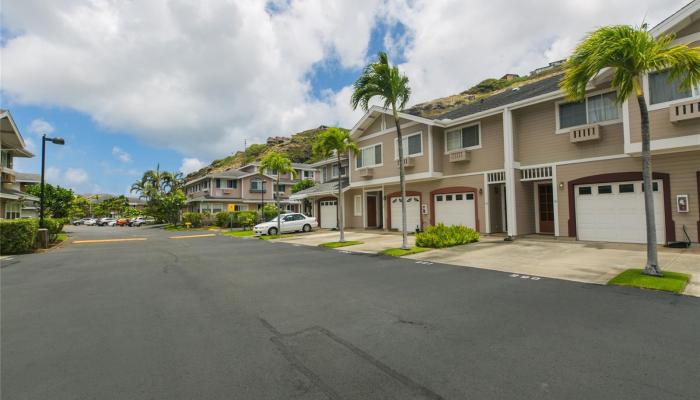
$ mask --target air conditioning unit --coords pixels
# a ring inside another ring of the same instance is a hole
[[[414,158],[410,157],[403,159],[403,164],[404,168],[411,168],[415,166],[415,163]],[[397,167],[399,166],[399,160],[396,161]]]
[[[468,150],[462,150],[460,151],[454,152],[448,154],[449,162],[455,163],[453,162],[463,162],[470,161],[470,151]]]
[[[598,140],[600,139],[600,130],[599,125],[588,125],[577,128],[570,129],[570,142],[575,143],[587,141]]]
[[[373,175],[373,169],[371,168],[366,168],[358,171],[358,176],[364,178],[371,178]]]
[[[680,121],[692,119],[700,117],[700,100],[696,100],[680,102],[680,103],[673,104],[669,107],[670,117],[670,121],[675,123]]]

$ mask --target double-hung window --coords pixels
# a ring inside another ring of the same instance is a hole
[[[417,132],[419,133],[411,134],[402,137],[403,147],[403,157],[414,157],[419,156],[423,154],[422,149],[422,132]],[[398,160],[398,139],[394,139],[395,160]]]
[[[610,121],[618,121],[620,118],[620,107],[616,100],[616,92],[607,92],[586,97],[586,99],[580,102],[558,103],[558,129],[563,129],[590,124],[595,124]]]
[[[315,172],[306,170],[304,171],[303,172],[303,177],[306,179],[313,179],[314,175],[314,173]]]
[[[255,180],[251,181],[251,191],[253,191],[258,192],[263,191],[263,181],[259,180]]]
[[[692,88],[685,89],[681,88],[682,79],[677,78],[671,79],[669,70],[665,70],[663,71],[655,72],[648,74],[649,90],[649,99],[651,105],[679,100],[692,97],[700,96],[700,84]]]
[[[356,159],[356,168],[363,168],[377,166],[382,164],[382,143],[377,144],[360,149]]]
[[[460,128],[461,129],[451,130],[446,132],[445,137],[446,152],[450,152],[465,149],[471,149],[481,147],[480,136],[480,125],[476,124]]]
[[[228,180],[227,185],[228,188],[236,188],[237,186],[237,181],[233,179],[229,179],[231,180]]]
[[[221,188],[221,180],[220,178],[216,178],[215,180],[216,188]]]

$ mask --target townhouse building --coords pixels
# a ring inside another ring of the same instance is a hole
[[[290,174],[281,175],[279,185],[276,183],[277,171],[262,171],[256,161],[240,168],[217,172],[213,172],[197,178],[187,180],[184,186],[187,199],[187,210],[194,212],[209,212],[213,213],[225,211],[257,210],[266,203],[275,203],[278,196],[282,207],[289,211],[299,211],[301,206],[299,201],[290,199],[292,186],[301,180],[306,179],[317,181],[318,175],[315,168],[307,164],[293,163],[297,176]]]
[[[301,202],[302,206],[302,212],[308,215],[312,215],[316,217],[321,228],[336,228],[338,220],[338,184],[340,181],[343,188],[347,188],[349,184],[348,178],[349,164],[347,157],[341,156],[340,169],[338,165],[338,160],[335,155],[325,160],[320,161],[310,165],[312,167],[317,169],[319,178],[318,182],[315,186],[293,194],[290,199]]]
[[[561,73],[553,73],[519,87],[505,90],[436,115],[424,115],[418,109],[400,113],[405,160],[407,221],[409,230],[419,230],[438,223],[467,225],[484,233],[500,233],[511,236],[538,234],[582,240],[645,243],[645,218],[642,180],[640,111],[635,99],[619,104],[611,87],[612,71],[603,71],[590,82],[585,101],[574,103],[567,100],[559,88]],[[658,240],[661,244],[685,239],[686,232],[691,241],[698,243],[700,232],[700,87],[684,90],[669,79],[668,71],[656,71],[643,78],[650,119],[655,214]],[[398,145],[391,111],[373,106],[350,131],[360,150],[359,154],[349,156],[348,184],[343,191],[345,226],[353,228],[401,229],[401,199],[398,182]],[[654,35],[674,33],[678,42],[700,47],[700,1],[696,0],[651,29]],[[325,195],[330,208],[334,195],[330,189]],[[320,206],[314,208],[315,216],[323,218]]]
[[[14,161],[15,157],[33,157],[32,153],[28,150],[26,144],[9,111],[0,109],[0,175],[1,179],[0,196],[0,218],[9,219],[37,217],[36,203],[40,201],[38,197],[30,195],[25,191],[28,184],[38,183],[38,174],[24,174],[15,170]]]

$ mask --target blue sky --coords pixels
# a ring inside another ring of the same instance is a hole
[[[523,74],[550,61],[565,58],[583,35],[601,24],[637,23],[645,17],[652,25],[682,6],[686,1],[621,0],[612,4],[604,0],[576,1],[543,0],[535,3],[514,3],[504,0],[485,2],[456,0],[347,0],[331,2],[316,0],[230,2],[222,0],[189,3],[166,0],[143,2],[97,2],[66,0],[60,3],[27,0],[4,2],[2,13],[2,108],[8,108],[37,157],[16,162],[18,169],[28,172],[40,171],[40,132],[66,138],[66,146],[49,145],[47,160],[48,181],[72,188],[80,193],[106,192],[122,194],[142,172],[159,164],[161,169],[188,172],[242,148],[245,139],[249,144],[323,125],[353,126],[362,113],[349,107],[350,86],[365,65],[379,50],[386,50],[410,80],[413,91],[411,104],[456,93],[486,78],[513,72]]]

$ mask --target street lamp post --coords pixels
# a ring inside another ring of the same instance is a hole
[[[261,196],[261,207],[260,211],[261,219],[261,223],[265,223],[264,212],[264,200],[265,186],[265,182],[263,178],[261,178],[261,190],[260,188]]]
[[[40,220],[39,224],[40,228],[44,228],[44,197],[45,175],[45,162],[46,142],[51,142],[58,145],[64,145],[65,143],[64,139],[59,137],[53,138],[49,138],[44,134],[42,137],[42,159],[41,163],[40,202]]]

